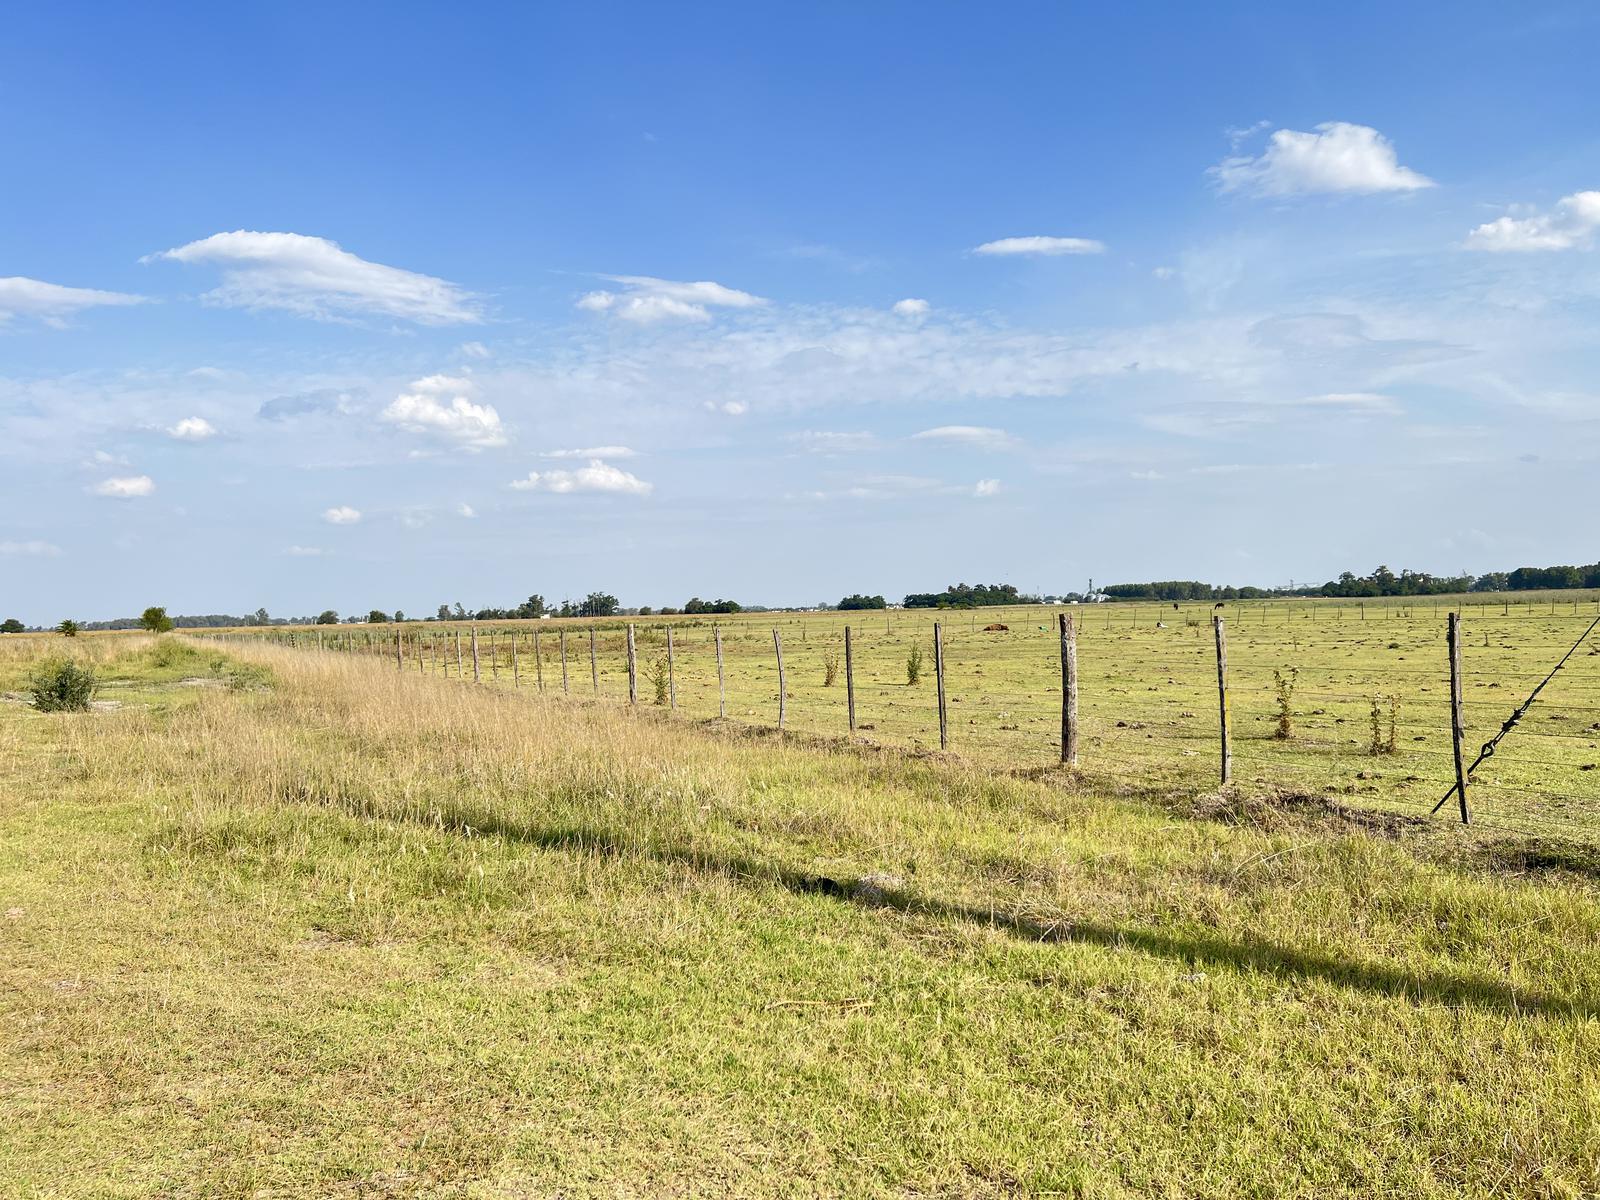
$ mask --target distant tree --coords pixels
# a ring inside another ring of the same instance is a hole
[[[271,619],[269,613],[264,607],[259,607],[252,616],[250,623],[257,626],[267,626],[271,624]]]
[[[448,604],[439,604],[434,620],[446,621],[450,619],[450,609]]]
[[[56,628],[56,631],[65,637],[76,637],[80,631],[80,627],[78,623],[71,619],[63,619]]]
[[[463,605],[459,601],[454,605],[453,619],[458,620],[464,620],[468,618],[468,614]]]
[[[581,604],[577,615],[589,617],[608,617],[616,615],[619,607],[619,603],[616,597],[602,592],[594,592],[589,594]]]
[[[742,606],[737,602],[725,599],[706,601],[694,596],[683,607],[682,613],[691,615],[706,613],[736,613],[742,611]]]
[[[389,615],[381,610],[372,609],[367,617],[367,623],[388,623],[390,619]]]
[[[21,621],[15,618],[8,618],[0,623],[0,633],[20,633],[25,631],[25,627]]]
[[[321,625],[337,625],[340,620],[339,614],[335,610],[325,610],[316,618],[316,624]]]
[[[532,594],[516,611],[515,616],[522,618],[541,618],[548,610],[544,596],[537,594]]]
[[[160,606],[151,606],[144,610],[139,619],[140,626],[148,632],[159,634],[170,631],[174,626],[173,620],[169,617],[165,608]]]
[[[842,599],[837,606],[839,610],[858,610],[883,609],[887,607],[885,598],[880,595],[853,594]]]
[[[651,606],[643,606],[638,609],[638,616],[647,616],[652,615],[653,610]]]
[[[396,610],[394,614],[394,621],[397,623],[403,623],[405,620],[405,613],[401,610]]]

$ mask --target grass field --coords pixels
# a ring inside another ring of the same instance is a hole
[[[1600,866],[1577,848],[1451,828],[1365,821],[1334,806],[1212,795],[1113,795],[1087,775],[1001,773],[974,761],[795,739],[427,677],[374,657],[110,636],[79,639],[72,653],[96,661],[120,709],[64,716],[0,703],[0,1004],[4,1013],[0,1194],[19,1197],[1138,1196],[1575,1196],[1600,1189]],[[42,639],[0,641],[0,692],[17,690]],[[1045,641],[1017,633],[1017,670],[1047,672]],[[795,724],[826,711],[797,679]],[[1182,625],[1170,632],[1174,668],[1192,648]],[[899,648],[882,643],[883,690]]]
[[[1594,593],[1528,593],[1508,596],[1379,601],[1277,601],[1227,604],[1235,782],[1246,789],[1332,794],[1376,810],[1424,815],[1453,783],[1444,625],[1451,603],[1463,603],[1467,749],[1474,754],[1600,613]],[[870,742],[917,748],[939,747],[931,624],[943,623],[952,752],[980,764],[1011,769],[1046,766],[1059,756],[1060,674],[1055,609],[1024,608],[947,612],[752,614],[716,619],[723,629],[729,717],[743,723],[776,724],[778,688],[772,629],[781,630],[788,694],[786,729],[835,736],[848,733],[842,662],[842,626],[854,629],[859,735]],[[1091,605],[1070,610],[1079,623],[1082,770],[1107,788],[1195,790],[1215,785],[1219,758],[1213,607],[1208,604]],[[1488,827],[1600,838],[1600,633],[1595,632],[1473,781],[1474,817]],[[480,671],[485,685],[512,688],[511,639],[517,640],[517,684],[536,688],[532,633],[538,627],[546,691],[560,689],[559,629],[567,625],[571,695],[592,696],[587,624],[549,621],[480,625]],[[667,625],[673,626],[676,703],[682,715],[708,720],[718,714],[718,689],[710,618],[638,619],[641,703],[655,700],[648,672],[664,656]],[[463,636],[462,671],[471,677],[466,627],[405,626],[406,669],[456,676],[455,634]],[[596,622],[599,695],[613,702],[627,701],[624,624]],[[1290,737],[1280,738],[1275,671],[1293,680]],[[393,628],[352,632],[393,659]],[[920,682],[908,686],[906,660],[915,645],[925,656]],[[842,663],[833,687],[824,686],[829,655]],[[1374,706],[1384,753],[1372,754]],[[324,648],[333,647],[348,631],[325,631]],[[301,646],[316,645],[316,631],[300,631]],[[1008,625],[1005,632],[983,632],[990,622]]]

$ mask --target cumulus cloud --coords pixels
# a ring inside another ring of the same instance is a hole
[[[1097,254],[1105,252],[1106,246],[1098,240],[1076,237],[1042,236],[1021,236],[1004,238],[984,243],[974,248],[973,253],[992,256],[1052,256]]]
[[[202,441],[216,436],[217,430],[205,419],[197,416],[182,419],[165,431],[176,440]]]
[[[924,317],[930,310],[929,302],[924,299],[916,298],[905,298],[893,304],[891,312],[899,316],[913,318]]]
[[[570,458],[579,458],[590,459],[631,458],[636,456],[637,451],[625,446],[602,446],[576,449],[561,449],[545,452],[542,457],[555,459]]]
[[[599,290],[588,293],[577,301],[577,307],[586,311],[611,314],[625,320],[641,323],[652,323],[665,320],[710,321],[712,308],[748,309],[764,306],[767,300],[711,281],[679,282],[640,276],[604,276],[608,281],[621,285],[622,291]]]
[[[492,405],[474,403],[468,397],[476,388],[470,379],[440,375],[433,375],[414,381],[409,392],[401,394],[383,410],[380,419],[407,432],[431,436],[472,450],[504,445],[507,440],[497,411]]]
[[[1415,190],[1434,186],[1432,179],[1399,164],[1394,145],[1374,128],[1345,122],[1329,122],[1317,125],[1312,133],[1279,128],[1270,137],[1267,149],[1260,156],[1232,156],[1209,170],[1222,191],[1243,191],[1265,196],[1279,196],[1324,193],[1373,193]]]
[[[637,495],[648,495],[652,490],[654,485],[596,458],[583,467],[570,470],[553,470],[545,472],[530,472],[527,477],[512,482],[510,486],[517,490],[538,490],[557,493],[592,492]]]
[[[360,522],[363,514],[359,510],[349,506],[337,506],[326,509],[321,516],[326,523],[337,525],[348,525]]]
[[[999,428],[964,425],[947,425],[924,430],[912,435],[913,440],[923,440],[967,445],[983,449],[1005,449],[1015,444],[1015,439],[1005,431]]]
[[[978,481],[973,487],[973,496],[980,498],[992,497],[1000,491],[1000,481],[996,479],[986,479]]]
[[[27,541],[0,541],[0,556],[37,557],[56,557],[62,554],[61,549],[53,544],[39,540]]]
[[[221,233],[155,254],[140,261],[169,260],[189,264],[213,264],[222,269],[222,284],[203,297],[215,305],[253,309],[279,309],[302,316],[326,320],[370,315],[389,316],[427,325],[474,323],[482,319],[475,296],[448,281],[359,258],[328,239],[294,233],[239,231]]]
[[[1574,193],[1561,199],[1551,212],[1520,218],[1504,216],[1475,228],[1467,235],[1466,248],[1494,252],[1515,252],[1561,250],[1584,247],[1590,244],[1600,226],[1600,190]]]
[[[456,511],[457,515],[463,518],[468,519],[475,518],[477,514],[471,505],[463,502],[457,506]]]
[[[150,496],[155,490],[155,483],[148,475],[109,478],[94,486],[92,490],[96,495],[113,498],[136,498]]]
[[[15,317],[33,318],[59,328],[75,313],[86,308],[102,306],[123,306],[144,303],[145,297],[115,292],[59,285],[23,277],[0,277],[0,326]]]

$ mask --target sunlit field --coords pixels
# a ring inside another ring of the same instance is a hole
[[[619,664],[609,659],[599,703],[543,696],[526,674],[477,687],[370,655],[132,636],[0,640],[0,997],[6,1069],[0,1073],[0,1195],[24,1197],[410,1196],[1580,1196],[1600,1187],[1600,910],[1593,857],[1546,842],[1447,825],[1370,827],[1337,809],[1238,797],[1117,794],[1085,773],[995,771],[1003,754],[1047,767],[1051,740],[1033,714],[957,727],[959,755],[932,755],[717,724],[695,630],[686,629],[678,714],[619,704]],[[1113,727],[1120,705],[1182,748],[1179,700],[1112,669],[1128,647],[1187,688],[1204,673],[1203,642],[1184,623],[1119,629],[1124,609],[1085,631],[1085,704],[1097,725],[1091,763],[1143,740]],[[976,682],[1049,711],[1050,639],[1012,613],[1010,637],[988,641],[953,620],[951,673],[963,712],[987,710]],[[928,741],[930,682],[908,690],[894,675],[922,621],[897,613],[864,640],[863,716],[883,743]],[[88,713],[37,713],[19,695],[37,657],[64,650],[97,667],[104,706]],[[794,724],[829,730],[841,712],[814,675],[833,620],[791,621]],[[759,680],[769,620],[729,623],[739,719],[770,720],[772,693]],[[1404,650],[1355,649],[1360,672],[1437,651],[1422,613],[1385,624]],[[1571,619],[1545,614],[1490,634],[1524,651]],[[1331,647],[1361,633],[1350,617],[1316,629]],[[1195,778],[1211,760],[1197,728]]]
[[[671,688],[664,698],[683,718],[707,720],[720,713],[712,624],[722,628],[727,718],[750,725],[776,725],[779,680],[772,631],[779,630],[787,679],[786,730],[848,737],[843,627],[852,626],[858,738],[885,745],[937,750],[939,740],[932,626],[943,625],[950,753],[1007,771],[1043,767],[1060,759],[1061,683],[1056,613],[1068,612],[1077,622],[1080,682],[1080,765],[1085,775],[1112,787],[1202,790],[1219,782],[1219,724],[1213,615],[1223,616],[1227,633],[1235,783],[1239,788],[1335,795],[1346,803],[1405,814],[1425,815],[1455,781],[1450,736],[1446,614],[1455,603],[1463,608],[1465,743],[1470,759],[1600,614],[1593,593],[1529,593],[1505,596],[1372,601],[1304,600],[1213,604],[1108,604],[1078,607],[636,618],[639,703],[654,706],[670,625],[674,643]],[[1574,655],[1468,789],[1474,819],[1488,826],[1583,837],[1600,831],[1600,641],[1599,630]],[[560,634],[567,630],[567,695],[627,703],[626,621],[483,622],[478,628],[479,682],[492,687],[562,692]],[[413,624],[400,627],[404,670],[452,678],[473,676],[470,626]],[[396,626],[283,632],[303,648],[353,649],[394,660]],[[907,659],[915,646],[924,656],[918,683],[908,684]],[[1281,703],[1275,671],[1293,689]],[[595,675],[591,675],[589,629],[595,629]],[[1440,817],[1460,820],[1454,799]]]

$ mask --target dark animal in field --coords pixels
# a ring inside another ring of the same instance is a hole
[[[1179,611],[1179,605],[1177,602],[1173,602],[1172,607],[1174,611]]]
[[[985,626],[983,632],[999,632],[1008,631],[1009,627],[1000,623],[992,623]]]
[[[1224,602],[1219,602],[1214,605],[1214,609],[1221,609],[1225,607]]]

